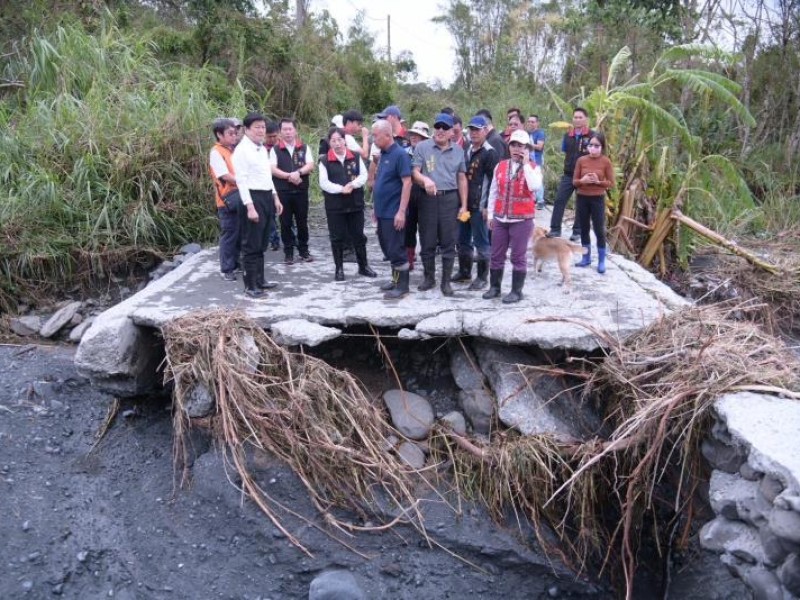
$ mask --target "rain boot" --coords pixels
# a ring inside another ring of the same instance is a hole
[[[473,280],[468,289],[472,291],[480,290],[486,287],[487,283],[488,261],[484,259],[479,259],[477,262],[477,274],[475,279]]]
[[[459,254],[458,257],[459,269],[456,275],[450,280],[453,282],[463,283],[471,281],[471,275],[473,259],[471,254]]]
[[[385,283],[380,286],[380,290],[385,291],[389,291],[395,289],[397,284],[398,276],[398,271],[392,268],[392,272],[390,281]]]
[[[526,272],[518,271],[512,271],[512,289],[501,301],[506,304],[519,302],[523,297],[522,291],[526,276]]]
[[[427,259],[423,261],[424,274],[424,278],[421,284],[419,284],[417,289],[420,291],[426,291],[435,287],[435,259]]]
[[[398,299],[403,297],[409,293],[409,270],[403,270],[401,271],[395,271],[397,283],[392,290],[388,291],[384,294],[384,299]]]
[[[355,253],[358,266],[358,274],[366,277],[373,278],[377,277],[377,273],[371,269],[368,263],[366,245],[355,246]]]
[[[606,248],[598,248],[598,261],[597,272],[603,275],[606,271],[605,259],[606,257]]]
[[[501,292],[501,285],[504,269],[490,269],[490,289],[482,295],[482,299],[493,299],[499,297]]]
[[[576,267],[586,267],[591,265],[591,246],[582,246],[586,250],[581,259],[578,263],[574,263]]]
[[[453,267],[455,262],[453,258],[442,258],[442,271],[440,288],[443,295],[449,297],[454,295],[454,293],[450,283]]]
[[[335,267],[335,271],[334,280],[338,282],[345,280],[345,276],[343,266],[343,260],[344,250],[342,246],[337,244],[338,245],[332,245],[332,254]]]

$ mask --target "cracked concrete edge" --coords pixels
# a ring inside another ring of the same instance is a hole
[[[677,310],[684,307],[692,305],[693,303],[679,295],[657,279],[654,274],[647,270],[637,263],[621,256],[611,254],[609,258],[618,268],[647,293],[652,297],[665,305],[672,310]],[[616,260],[617,257],[624,260]]]

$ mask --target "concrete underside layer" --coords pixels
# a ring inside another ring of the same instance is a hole
[[[117,347],[136,339],[129,327],[158,329],[173,319],[202,308],[241,309],[262,326],[275,329],[282,343],[314,345],[333,338],[345,327],[368,324],[401,330],[402,338],[469,335],[509,344],[534,345],[544,349],[562,348],[568,350],[591,351],[603,344],[592,331],[574,321],[584,322],[601,331],[624,337],[650,324],[664,314],[685,305],[686,301],[636,264],[619,256],[610,256],[606,275],[599,275],[594,268],[572,268],[573,285],[571,293],[560,286],[561,276],[555,263],[548,263],[536,278],[530,270],[524,289],[524,299],[517,304],[505,305],[498,300],[482,300],[482,292],[468,292],[466,284],[454,284],[455,297],[444,298],[438,288],[423,293],[415,290],[422,276],[420,263],[411,275],[411,293],[401,300],[385,301],[378,286],[390,278],[390,265],[382,261],[373,231],[369,231],[371,264],[380,276],[375,280],[356,275],[356,264],[345,263],[346,282],[333,282],[334,268],[325,236],[312,237],[311,249],[316,261],[283,265],[283,252],[267,251],[266,279],[280,283],[265,299],[251,300],[244,295],[241,279],[235,283],[221,280],[216,249],[212,248],[196,254],[173,271],[99,317],[82,340],[76,359],[79,369],[100,384],[113,381],[115,393],[125,393],[120,381],[130,380],[130,394],[144,390],[137,369],[148,368],[135,352]],[[503,295],[510,290],[511,272],[507,267],[502,287]],[[441,264],[437,259],[437,284],[439,280]]]

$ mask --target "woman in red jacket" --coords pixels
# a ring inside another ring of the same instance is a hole
[[[576,217],[580,226],[582,246],[587,249],[581,261],[575,264],[578,268],[591,265],[591,247],[589,227],[590,219],[597,241],[598,262],[597,271],[602,274],[606,271],[605,261],[606,253],[605,222],[605,198],[607,190],[613,187],[615,178],[613,165],[606,155],[606,141],[602,133],[594,133],[587,146],[589,154],[578,158],[573,175],[573,183],[577,190],[576,199]]]

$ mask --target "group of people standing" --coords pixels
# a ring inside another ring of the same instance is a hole
[[[275,284],[264,279],[264,255],[278,215],[286,263],[293,264],[295,247],[300,261],[314,261],[308,249],[309,175],[318,167],[329,231],[336,281],[344,280],[344,254],[352,246],[361,276],[376,277],[368,262],[364,230],[365,188],[371,188],[379,244],[392,269],[392,279],[381,286],[386,299],[398,299],[409,293],[410,271],[414,269],[418,234],[423,275],[417,289],[422,292],[436,287],[437,257],[440,261],[439,286],[443,296],[453,296],[452,282],[469,283],[468,291],[486,290],[484,299],[499,298],[508,250],[512,268],[511,291],[501,299],[506,304],[520,301],[527,271],[527,250],[536,210],[544,207],[542,166],[545,137],[535,114],[526,121],[518,108],[507,111],[508,126],[503,133],[494,128],[490,111],[480,109],[467,123],[467,136],[463,136],[463,121],[447,107],[434,117],[432,131],[425,122],[417,121],[407,131],[399,107],[391,105],[378,114],[370,130],[364,126],[362,113],[352,110],[334,117],[315,162],[310,149],[297,135],[296,123],[288,118],[275,125],[258,113],[249,113],[241,124],[232,119],[218,119],[212,127],[217,141],[209,156],[220,226],[220,269],[225,280],[235,280],[241,250],[245,294],[256,299]],[[594,226],[598,250],[598,272],[605,272],[605,192],[613,185],[614,171],[605,154],[605,138],[588,128],[588,114],[579,107],[573,112],[573,126],[563,139],[564,173],[558,186],[549,236],[560,236],[564,209],[573,191],[577,191],[577,217],[573,234],[589,247],[589,222]],[[591,254],[585,254],[578,266],[591,265]],[[457,256],[458,272],[452,274]]]

